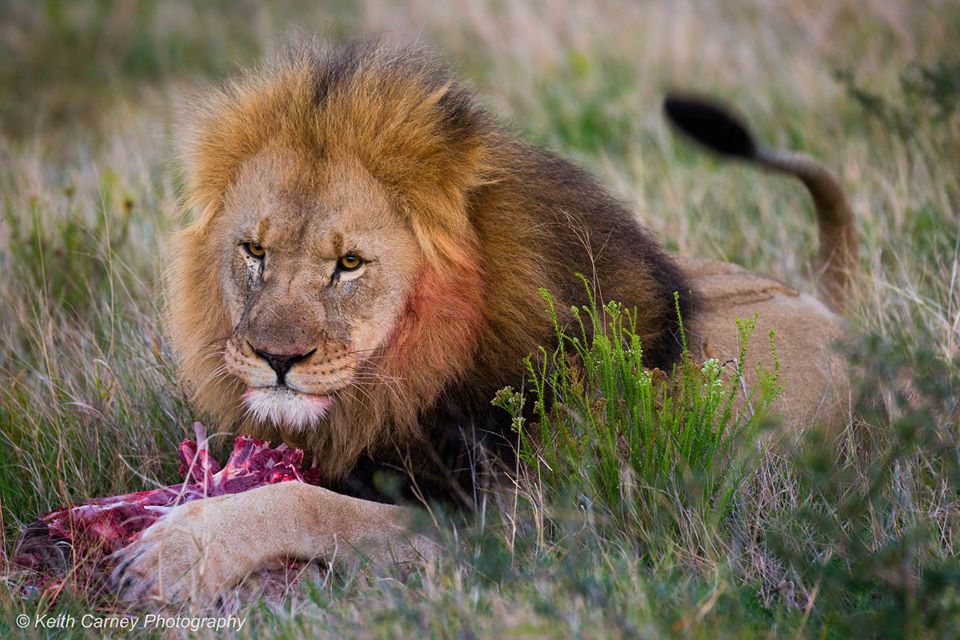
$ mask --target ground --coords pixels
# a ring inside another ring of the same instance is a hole
[[[414,574],[335,569],[278,602],[234,607],[247,623],[235,636],[623,637],[948,636],[960,634],[958,371],[960,367],[960,4],[954,1],[746,0],[738,3],[608,0],[568,5],[560,0],[347,2],[79,2],[0,2],[0,599],[0,636],[60,634],[16,625],[16,615],[76,615],[78,636],[84,612],[100,617],[118,612],[109,599],[89,597],[69,581],[57,599],[23,590],[23,575],[5,562],[21,525],[60,504],[177,481],[175,446],[190,431],[193,417],[177,385],[158,317],[161,244],[177,220],[179,184],[169,149],[178,105],[201,85],[259,59],[294,29],[335,41],[373,33],[402,43],[417,38],[439,49],[497,112],[523,134],[568,155],[597,173],[673,251],[730,260],[813,293],[816,240],[811,208],[803,189],[790,182],[713,160],[671,134],[660,112],[661,97],[672,87],[709,92],[736,104],[769,144],[804,150],[836,169],[851,197],[861,228],[861,281],[850,310],[857,415],[838,436],[809,425],[776,449],[758,448],[761,419],[693,421],[697,408],[712,407],[710,373],[688,372],[679,412],[632,423],[613,409],[627,392],[648,393],[650,380],[631,378],[630,354],[591,344],[580,356],[620,364],[620,376],[565,380],[567,393],[583,393],[583,414],[540,416],[571,444],[549,452],[528,441],[516,491],[456,525],[438,565]],[[699,429],[671,455],[647,458],[644,448],[593,446],[648,435],[651,423],[665,442],[695,422]],[[908,408],[896,395],[897,381],[909,379],[919,398]],[[510,408],[519,398],[505,393],[498,401]]]

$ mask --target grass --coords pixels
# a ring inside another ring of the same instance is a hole
[[[779,392],[777,372],[761,371],[758,384],[745,400],[753,410],[735,410],[743,378],[742,363],[724,377],[724,368],[717,359],[695,364],[685,350],[675,372],[644,369],[640,339],[636,333],[636,313],[613,301],[598,307],[585,280],[590,305],[573,309],[577,329],[571,334],[560,325],[550,293],[542,292],[559,344],[551,354],[543,347],[526,361],[536,422],[528,427],[523,416],[524,394],[507,387],[493,401],[511,414],[525,471],[538,476],[548,494],[589,496],[591,506],[612,514],[617,525],[629,531],[646,520],[635,513],[638,502],[649,501],[650,495],[635,496],[676,482],[698,480],[701,492],[694,502],[714,508],[718,517],[725,516],[744,476],[738,465],[720,468],[736,458],[744,443],[759,436],[760,421]],[[745,344],[756,327],[754,318],[739,324],[741,343]],[[739,354],[738,363],[748,362],[744,347]]]
[[[627,201],[672,250],[731,260],[813,292],[816,237],[805,195],[798,186],[709,159],[667,132],[658,105],[668,87],[694,87],[736,102],[765,141],[816,155],[838,170],[861,224],[861,287],[850,314],[857,414],[837,437],[809,424],[774,447],[759,447],[769,426],[761,406],[777,392],[776,371],[765,373],[750,414],[727,409],[734,386],[712,367],[685,361],[676,380],[642,370],[627,310],[611,304],[580,310],[586,332],[567,328],[557,352],[531,354],[526,388],[502,392],[495,400],[519,421],[522,402],[535,411],[518,442],[523,459],[512,492],[488,496],[477,517],[453,519],[444,529],[446,554],[438,565],[412,575],[338,570],[279,601],[238,604],[243,637],[383,636],[498,637],[947,637],[959,634],[960,420],[960,215],[959,8],[952,1],[743,3],[603,1],[565,5],[559,0],[343,3],[59,2],[0,2],[0,371],[0,636],[17,637],[16,614],[114,613],[112,603],[66,592],[56,599],[20,590],[21,575],[4,563],[20,526],[61,503],[176,481],[174,448],[192,424],[157,317],[162,238],[175,225],[179,187],[167,153],[179,92],[269,52],[274,37],[296,27],[334,39],[375,32],[400,41],[419,37],[441,48],[494,108],[526,135],[586,164]],[[906,377],[917,391],[910,404],[897,392]]]

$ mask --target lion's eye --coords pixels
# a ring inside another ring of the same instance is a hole
[[[258,260],[262,260],[265,255],[266,251],[264,247],[261,244],[248,242],[242,245],[245,251],[252,257]]]
[[[337,264],[338,269],[342,271],[354,271],[360,268],[364,263],[363,258],[351,253],[350,254],[346,254],[340,257]]]

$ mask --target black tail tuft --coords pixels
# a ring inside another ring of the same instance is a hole
[[[741,119],[734,115],[732,110],[710,100],[690,95],[672,93],[664,100],[664,110],[669,120],[686,135],[716,152],[720,154],[750,159],[755,156],[757,149],[752,135]]]

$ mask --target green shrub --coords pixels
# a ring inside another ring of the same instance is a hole
[[[511,413],[518,434],[520,458],[554,495],[575,496],[578,501],[588,500],[594,508],[613,515],[620,524],[635,522],[656,498],[656,493],[670,488],[682,490],[686,499],[720,517],[728,513],[733,497],[756,458],[757,448],[744,460],[740,455],[742,442],[755,440],[767,409],[779,394],[778,371],[759,371],[759,383],[740,407],[735,406],[743,378],[746,352],[742,349],[732,371],[726,375],[719,361],[694,362],[685,346],[680,363],[670,372],[644,369],[636,313],[615,302],[599,305],[588,289],[589,305],[570,309],[576,325],[572,331],[561,326],[551,294],[541,291],[555,329],[556,347],[552,352],[542,346],[537,354],[526,359],[536,422],[527,426],[523,413],[526,398],[509,387],[498,394],[493,403]],[[755,328],[755,320],[738,322],[741,344],[745,344]]]

